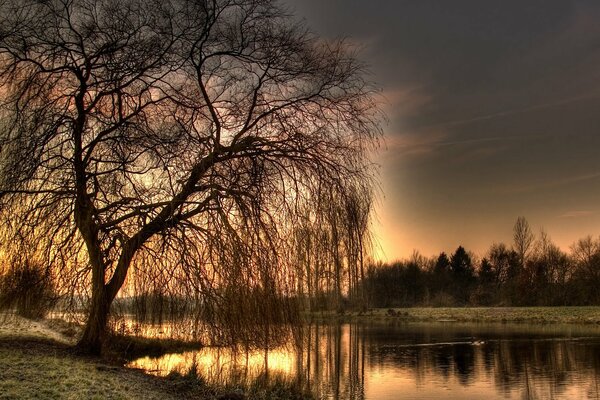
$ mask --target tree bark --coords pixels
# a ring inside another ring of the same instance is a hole
[[[106,285],[102,284],[98,285],[94,285],[89,313],[85,329],[83,334],[77,345],[78,350],[87,354],[100,355],[104,345],[107,333],[107,327],[108,317],[112,300],[108,295]]]
[[[96,266],[94,270],[98,272],[92,274],[92,295],[88,318],[84,332],[77,346],[81,352],[89,354],[100,355],[102,351],[108,331],[107,326],[111,305],[120,289],[124,283],[130,265],[138,246],[133,246],[127,243],[124,247],[112,278],[108,283],[105,283],[104,267],[101,264]],[[140,239],[135,237],[134,243],[139,244]]]

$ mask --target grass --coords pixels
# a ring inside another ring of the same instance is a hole
[[[148,376],[139,371],[131,370],[107,363],[100,359],[79,357],[72,355],[69,347],[53,341],[38,339],[26,339],[18,340],[12,338],[0,340],[0,399],[158,399],[201,398],[202,393],[180,391],[177,386],[166,380]]]
[[[140,370],[126,368],[116,362],[115,354],[122,356],[136,356],[142,353],[161,354],[166,351],[197,349],[200,344],[169,340],[160,340],[123,337],[113,337],[113,344],[109,358],[86,357],[78,355],[71,349],[76,339],[71,326],[55,321],[31,321],[16,316],[9,319],[0,319],[0,400],[11,399],[138,399],[151,400],[155,399],[242,400],[282,400],[309,399],[313,397],[294,383],[283,378],[271,380],[264,384],[254,383],[248,387],[210,386],[199,376],[197,369],[191,369],[184,374],[173,373],[166,377],[149,376]]]
[[[450,307],[437,308],[419,307],[412,308],[388,308],[372,309],[366,312],[347,312],[342,314],[333,312],[322,312],[306,314],[307,320],[318,321],[341,320],[341,321],[382,320],[429,321],[484,322],[512,322],[535,323],[584,324],[600,324],[600,307]]]

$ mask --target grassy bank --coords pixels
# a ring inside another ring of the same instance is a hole
[[[288,382],[272,382],[243,389],[227,387],[210,387],[193,371],[183,374],[174,373],[166,377],[158,377],[145,374],[143,371],[126,368],[115,362],[116,358],[83,357],[75,354],[72,349],[75,339],[55,328],[60,325],[52,321],[31,321],[20,318],[13,318],[9,320],[0,320],[0,399],[174,399],[218,399],[227,400],[258,399],[278,399],[285,400],[311,398]],[[139,352],[146,348],[152,350],[176,347],[187,348],[187,344],[166,342],[158,346],[151,340],[143,341],[137,340],[133,341],[121,338],[116,347],[127,346],[129,351]]]
[[[72,355],[69,348],[56,342],[27,339],[19,340],[14,339],[0,339],[0,399],[164,399],[193,398],[192,393],[183,391],[171,382],[148,376],[139,371],[130,370],[107,363],[100,359],[83,358]]]
[[[354,321],[385,320],[423,321],[466,322],[507,322],[540,323],[583,324],[600,324],[600,307],[472,307],[434,308],[417,307],[411,308],[372,309],[365,312],[347,312],[343,313],[329,312],[318,312],[305,314],[308,321],[329,321],[336,320],[346,322]]]

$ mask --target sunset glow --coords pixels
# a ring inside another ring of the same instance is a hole
[[[389,261],[409,257],[416,249],[426,256],[452,251],[461,245],[482,256],[493,242],[510,243],[512,226],[518,216],[526,216],[536,233],[543,228],[564,251],[580,237],[600,235],[600,159],[596,154],[600,144],[600,80],[597,73],[600,60],[598,49],[600,5],[593,1],[504,1],[491,4],[468,0],[449,2],[430,0],[411,2],[381,1],[375,6],[367,2],[334,0],[325,3],[314,0],[287,2],[300,18],[305,18],[316,32],[327,37],[349,37],[359,50],[360,57],[368,64],[382,89],[389,121],[385,129],[386,140],[376,161],[381,166],[382,192],[377,211],[376,235],[380,241],[375,258]]]

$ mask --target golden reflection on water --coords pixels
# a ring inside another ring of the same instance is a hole
[[[158,375],[165,375],[172,371],[186,373],[193,364],[206,381],[218,383],[248,383],[266,375],[280,375],[305,384],[321,398],[361,400],[368,399],[472,399],[476,398],[495,399],[572,399],[599,398],[600,350],[600,327],[469,324],[430,324],[363,325],[357,324],[335,325],[313,325],[305,330],[300,345],[284,347],[269,350],[237,351],[221,348],[204,348],[199,351],[153,358],[147,357],[133,361],[130,365]]]
[[[129,367],[139,368],[156,375],[165,376],[174,371],[185,375],[193,365],[201,373],[203,378],[216,383],[227,383],[231,380],[238,381],[241,377],[243,381],[256,379],[266,371],[284,375],[291,375],[295,373],[294,354],[285,349],[271,350],[266,353],[259,350],[242,351],[225,348],[210,347],[202,349],[196,352],[187,352],[180,354],[170,354],[160,357],[146,357],[138,359],[128,364]]]

